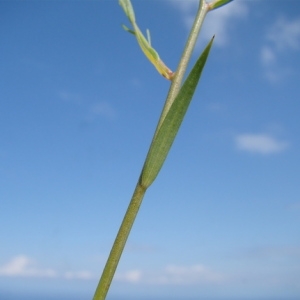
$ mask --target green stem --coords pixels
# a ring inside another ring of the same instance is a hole
[[[93,300],[105,300],[108,291],[125,245],[145,193],[147,188],[141,185],[139,180],[123,220],[109,256],[93,298]],[[154,138],[161,124],[180,89],[183,79],[185,73],[199,34],[202,25],[209,8],[205,0],[200,0],[198,11],[187,42],[177,69],[175,76],[173,80],[161,115],[154,136]]]
[[[137,214],[146,190],[145,188],[138,184],[135,189],[132,198],[125,215],[114,243],[100,280],[93,298],[93,300],[103,300],[105,299],[111,283],[119,261],[127,240],[129,234]]]
[[[191,30],[186,44],[181,57],[180,61],[168,93],[168,95],[164,107],[159,120],[156,132],[162,123],[168,111],[176,97],[181,87],[183,79],[185,73],[192,54],[203,23],[206,15],[209,10],[209,7],[205,0],[200,0],[199,5],[195,19]]]

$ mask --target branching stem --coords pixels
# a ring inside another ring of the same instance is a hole
[[[179,91],[182,84],[183,78],[186,72],[187,67],[194,49],[200,31],[206,15],[209,10],[209,7],[205,0],[200,0],[199,5],[195,19],[182,55],[177,69],[168,93],[167,97],[157,128],[159,128],[175,98]]]
[[[131,229],[141,204],[147,188],[142,185],[139,180],[123,220],[109,256],[96,290],[93,300],[105,300],[108,291],[125,245]],[[183,79],[200,31],[202,25],[205,17],[209,9],[208,5],[205,0],[200,0],[198,10],[188,39],[176,72],[175,76],[172,81],[168,95],[161,115],[153,138],[155,138],[157,132],[181,87]]]

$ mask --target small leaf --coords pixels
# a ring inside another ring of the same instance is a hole
[[[213,10],[229,3],[230,2],[234,0],[217,0],[211,3],[209,3],[209,9],[212,10]]]
[[[163,122],[159,128],[156,135],[153,140],[151,145],[139,180],[140,184],[147,188],[154,181],[160,170],[167,156],[170,149],[179,129],[186,112],[193,96],[200,78],[202,71],[204,67],[211,48],[214,37],[213,37],[197,61],[181,88],[170,108]]]
[[[155,67],[160,74],[167,79],[171,80],[173,78],[174,74],[163,62],[160,58],[156,50],[151,47],[150,33],[147,29],[147,40],[144,36],[136,23],[134,11],[130,0],[119,0],[119,3],[123,9],[133,27],[133,31],[124,25],[123,24],[123,28],[127,31],[135,35],[137,39],[139,45],[143,52],[150,61]]]
[[[128,32],[134,35],[135,35],[135,32],[127,27],[128,26],[122,25],[123,29]]]

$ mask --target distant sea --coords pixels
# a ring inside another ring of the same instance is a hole
[[[13,294],[4,294],[0,293],[0,300],[91,300],[91,298],[83,296],[71,296],[59,295],[53,296],[45,295],[39,294],[41,295],[33,295],[27,294],[27,295],[15,293]]]
[[[82,297],[74,296],[65,296],[59,295],[55,296],[41,295],[23,295],[15,293],[16,294],[1,294],[0,292],[0,300],[91,300],[91,298],[80,296]]]
[[[93,298],[90,296],[86,296],[88,295],[83,296],[61,295],[52,296],[46,295],[23,295],[15,293],[16,294],[4,294],[0,292],[0,300],[90,300]],[[107,300],[300,300],[300,298],[260,298],[262,299],[256,298],[236,298],[232,299],[228,298],[189,298],[185,299],[175,298],[147,298],[141,297],[137,298],[137,297],[133,298],[123,297],[125,298],[117,297],[107,297]]]

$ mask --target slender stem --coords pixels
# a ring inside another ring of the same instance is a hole
[[[129,234],[137,214],[147,188],[140,184],[139,180],[123,220],[109,256],[93,298],[93,300],[105,300],[108,291],[125,245]],[[197,40],[197,38],[205,17],[209,9],[205,0],[200,0],[198,11],[187,42],[180,61],[174,78],[171,85],[157,128],[155,132],[154,137],[164,118],[179,91],[182,84],[183,77],[186,71],[188,63],[190,59]]]
[[[127,240],[129,234],[137,214],[146,190],[144,187],[138,184],[135,189],[132,198],[125,215],[114,243],[110,253],[95,293],[93,300],[103,300],[105,299],[111,283],[119,261]]]
[[[167,113],[180,89],[183,79],[185,73],[192,54],[201,28],[204,21],[206,15],[209,10],[209,7],[205,0],[200,0],[199,5],[195,19],[182,55],[177,69],[174,77],[172,81],[164,107],[157,127],[156,132],[162,123]]]

